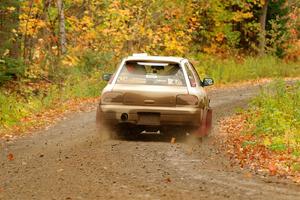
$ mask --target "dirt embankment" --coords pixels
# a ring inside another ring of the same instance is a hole
[[[221,89],[210,91],[211,100],[214,111],[214,131],[209,137],[200,142],[191,138],[172,144],[170,143],[171,137],[178,137],[174,135],[146,135],[126,140],[105,140],[95,131],[95,111],[84,113],[73,114],[69,118],[46,130],[34,135],[12,141],[1,140],[0,181],[0,199],[135,199],[272,199],[300,199],[300,187],[290,182],[271,177],[254,174],[249,175],[249,171],[231,165],[225,153],[220,150],[219,146],[223,138],[218,134],[217,123],[222,117],[230,115],[236,108],[245,106],[248,100],[258,92],[258,86],[244,86],[239,88]]]

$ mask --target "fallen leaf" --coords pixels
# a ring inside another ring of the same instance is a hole
[[[170,178],[166,178],[165,181],[166,183],[170,183],[171,181],[171,179]]]
[[[7,156],[7,159],[10,161],[14,160],[14,155],[11,153],[10,152]]]
[[[249,173],[245,173],[244,176],[246,178],[252,178],[252,174],[248,172]]]
[[[270,175],[274,176],[276,174],[277,170],[276,166],[272,163],[270,163],[268,167],[270,174]]]
[[[171,142],[171,144],[175,144],[176,140],[176,138],[172,137]]]

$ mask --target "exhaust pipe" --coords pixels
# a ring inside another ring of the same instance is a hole
[[[121,116],[121,120],[123,121],[127,121],[128,119],[128,114],[126,113],[122,113]]]

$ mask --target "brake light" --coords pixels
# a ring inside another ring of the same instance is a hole
[[[194,95],[189,95],[183,94],[185,95],[177,95],[176,100],[176,105],[197,105],[198,103],[198,97]]]
[[[104,104],[109,103],[122,103],[123,101],[123,93],[117,92],[107,92],[103,94],[101,98],[101,102]]]

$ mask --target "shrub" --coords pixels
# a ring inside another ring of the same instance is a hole
[[[12,79],[13,78],[18,78],[24,75],[25,70],[25,66],[24,62],[20,59],[16,59],[10,58],[6,57],[8,58],[1,59],[0,62],[0,84]]]
[[[292,85],[287,85],[283,80],[278,80],[270,85],[265,89],[262,90],[258,97],[253,100],[249,111],[250,115],[249,122],[254,127],[253,134],[265,137],[271,140],[265,144],[270,148],[276,150],[284,150],[288,148],[297,149],[299,150],[300,144],[300,81]]]
[[[101,53],[94,51],[90,50],[86,50],[81,57],[79,64],[76,66],[75,67],[79,69],[81,72],[87,74],[85,75],[90,75],[92,71],[102,69],[106,67],[111,66],[111,63],[108,61],[112,60],[113,54],[110,52],[105,52]]]

